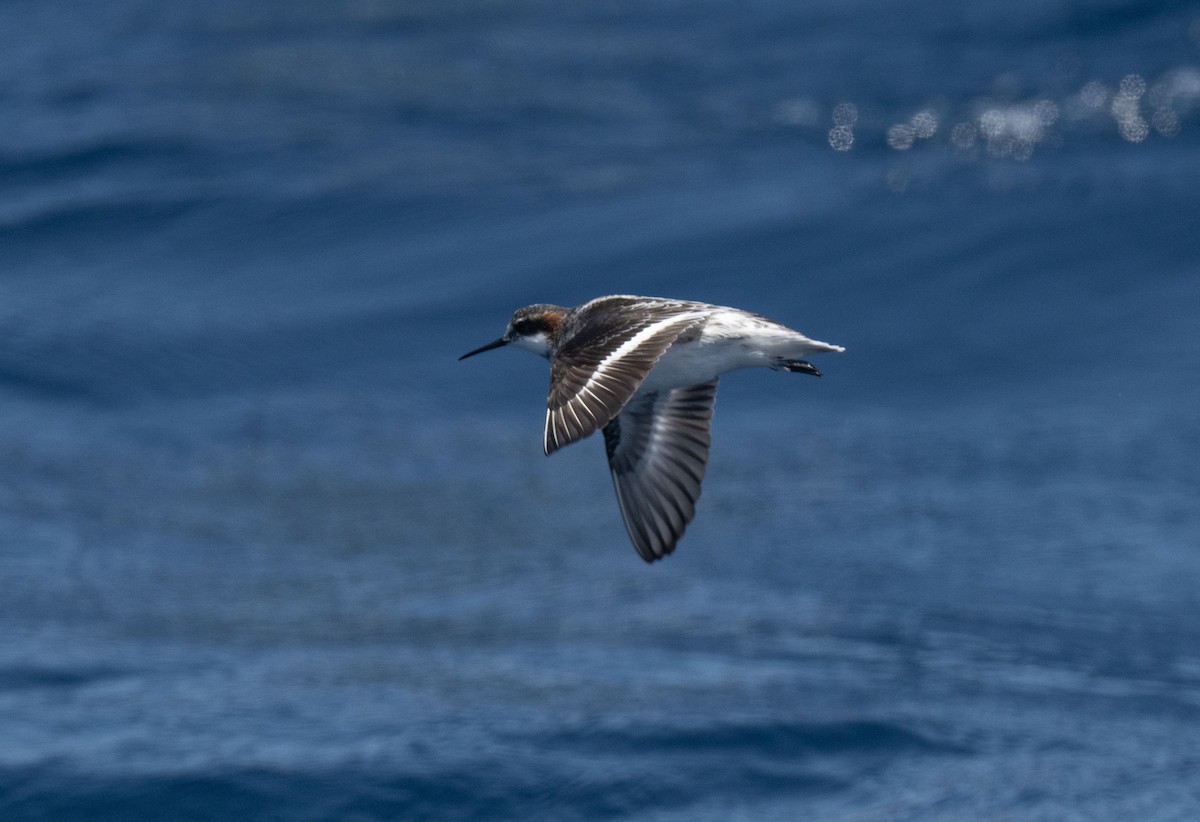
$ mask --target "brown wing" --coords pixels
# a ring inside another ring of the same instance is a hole
[[[618,414],[638,389],[655,363],[683,332],[703,320],[703,313],[650,316],[638,323],[624,325],[618,328],[598,322],[591,326],[584,324],[557,353],[552,363],[543,448],[546,454],[584,438],[603,427]]]
[[[710,441],[710,424],[718,381],[638,397],[604,428],[608,459],[621,512],[631,540],[644,561],[652,562],[672,552],[694,514],[707,464]]]

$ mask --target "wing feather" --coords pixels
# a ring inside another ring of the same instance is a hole
[[[620,509],[631,540],[644,560],[652,562],[670,553],[694,516],[709,453],[711,419],[718,380],[706,383],[637,397],[604,427],[607,454]]]
[[[643,320],[616,328],[594,319],[573,332],[552,361],[550,390],[548,394],[544,449],[547,454],[586,437],[610,422],[634,395],[653,366],[682,333],[704,319],[703,311],[647,312]]]

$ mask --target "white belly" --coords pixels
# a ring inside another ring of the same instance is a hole
[[[679,342],[671,346],[649,373],[642,386],[641,391],[656,391],[695,385],[706,382],[726,372],[742,368],[767,365],[760,353],[756,352],[744,341],[729,340],[706,342],[702,340]]]
[[[686,335],[671,346],[651,370],[638,392],[651,392],[695,385],[709,381],[724,373],[742,368],[775,366],[782,360],[799,359],[811,353],[841,349],[811,340],[798,332],[751,315],[711,317],[700,335],[689,339]]]

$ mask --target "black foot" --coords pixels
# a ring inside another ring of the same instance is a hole
[[[784,370],[791,372],[804,373],[819,377],[822,376],[821,372],[809,362],[802,360],[792,360],[781,363],[780,367]]]

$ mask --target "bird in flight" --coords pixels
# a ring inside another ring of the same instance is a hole
[[[600,297],[573,308],[538,303],[515,310],[502,337],[463,355],[461,360],[508,344],[541,355],[552,363],[543,443],[546,455],[603,429],[608,460],[622,517],[634,547],[645,561],[653,562],[672,552],[694,515],[710,448],[710,423],[720,374],[752,366],[822,376],[804,357],[818,353],[844,351],[843,347],[815,340],[765,317],[735,308],[683,300],[617,295]]]

